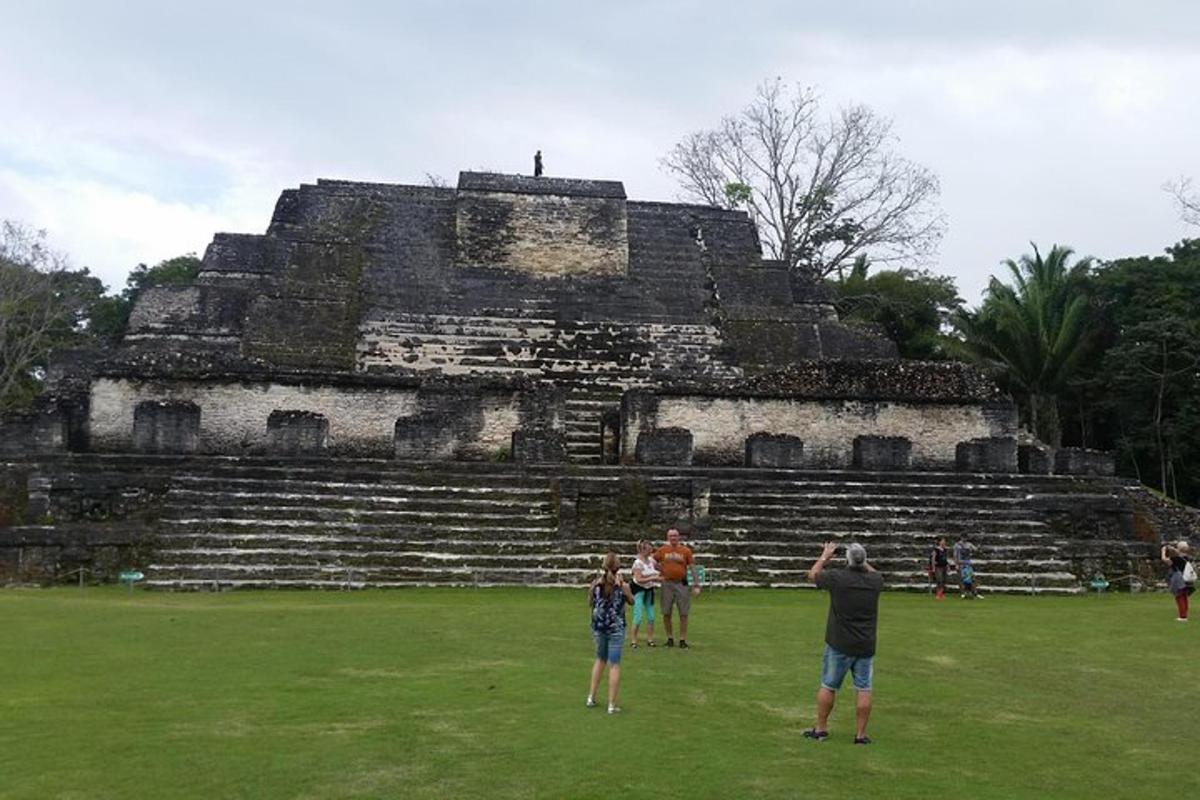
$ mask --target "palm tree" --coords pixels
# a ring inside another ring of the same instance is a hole
[[[1054,245],[1045,259],[1034,244],[1032,256],[1022,255],[1019,261],[1005,260],[1012,279],[1012,286],[992,277],[980,310],[963,312],[957,320],[969,353],[998,371],[1003,380],[1027,402],[1031,430],[1042,440],[1056,447],[1062,439],[1058,418],[1057,397],[1090,351],[1086,279],[1094,261],[1089,257],[1069,264],[1073,249]]]

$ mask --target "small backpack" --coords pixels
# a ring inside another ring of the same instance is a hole
[[[1182,572],[1183,576],[1184,582],[1188,584],[1194,584],[1197,580],[1197,574],[1194,564],[1190,561],[1186,561]]]

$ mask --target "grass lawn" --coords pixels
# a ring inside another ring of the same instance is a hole
[[[883,596],[871,747],[854,747],[850,692],[833,714],[831,741],[813,744],[799,735],[811,723],[827,597],[810,591],[713,591],[694,602],[691,650],[626,650],[620,716],[583,706],[592,653],[583,591],[512,589],[321,593],[168,594],[95,589],[0,590],[0,798],[536,798],[648,797],[1133,798],[1181,796],[1192,777],[1200,700],[1200,620],[1179,625],[1167,595],[1059,598],[991,597],[975,603],[913,595]]]

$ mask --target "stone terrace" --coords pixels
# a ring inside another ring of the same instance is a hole
[[[825,540],[861,540],[894,589],[925,589],[924,554],[936,538],[967,535],[975,546],[980,583],[987,592],[1077,592],[1081,586],[1070,556],[1076,544],[1051,525],[1044,501],[1069,493],[1074,503],[1111,503],[1119,488],[1111,480],[975,474],[601,467],[582,471],[500,464],[405,464],[375,460],[311,461],[94,455],[72,457],[50,469],[33,467],[34,502],[87,517],[87,491],[100,496],[153,497],[136,528],[153,543],[146,573],[152,587],[174,589],[258,587],[353,588],[416,585],[584,585],[609,547],[630,559],[636,537],[659,537],[670,519],[692,519],[689,539],[713,586],[805,587],[804,572]],[[20,543],[51,562],[55,527],[19,526],[5,531],[6,558],[14,558],[11,545]],[[1115,535],[1109,540],[1088,540],[1089,551],[1117,550],[1125,558],[1141,547]]]

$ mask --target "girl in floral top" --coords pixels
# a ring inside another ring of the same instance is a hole
[[[596,655],[591,674],[590,688],[586,703],[588,707],[595,707],[595,696],[605,665],[608,664],[608,713],[613,714],[620,711],[616,704],[620,677],[620,662],[625,630],[624,610],[626,602],[633,602],[631,590],[620,575],[618,557],[614,552],[610,552],[604,557],[602,574],[590,583],[588,592],[591,609],[591,628],[596,647]]]

